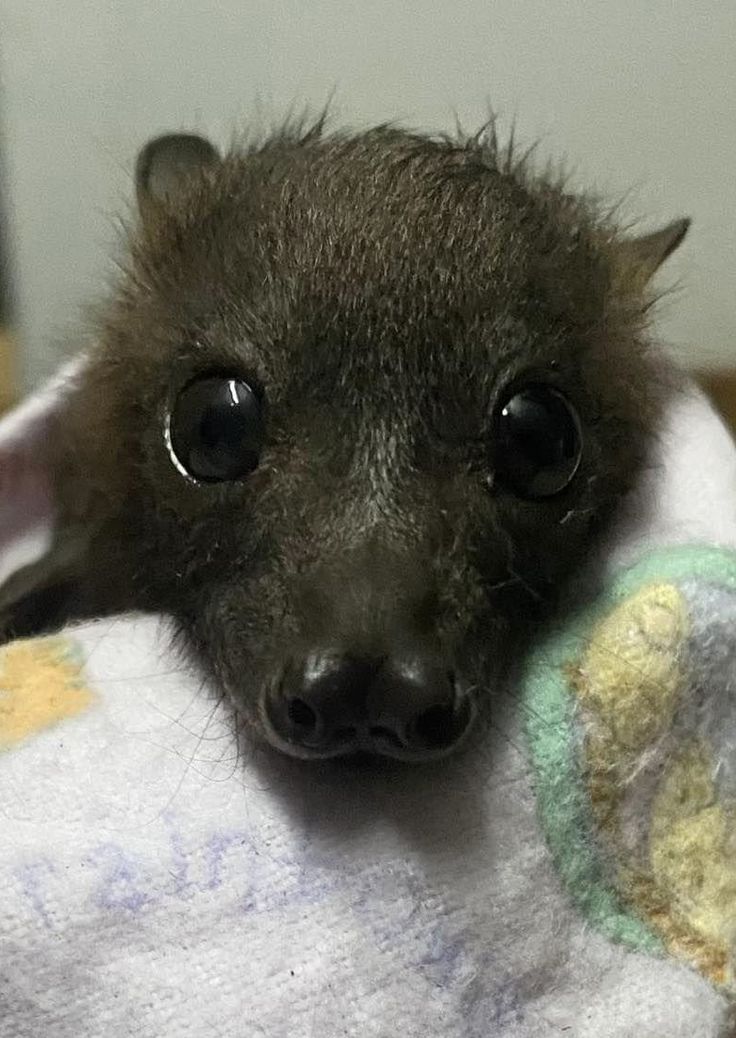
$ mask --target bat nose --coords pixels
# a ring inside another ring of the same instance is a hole
[[[318,651],[310,654],[286,675],[279,689],[267,701],[268,719],[279,738],[299,751],[316,756],[345,754],[360,750],[391,756],[432,757],[452,749],[461,739],[470,724],[469,704],[458,696],[454,673],[429,653],[400,657],[370,658]]]

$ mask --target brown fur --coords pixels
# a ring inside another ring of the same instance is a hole
[[[636,476],[660,414],[661,394],[648,334],[649,278],[668,247],[634,248],[593,205],[529,171],[487,136],[468,140],[431,139],[384,127],[361,135],[325,135],[320,128],[285,133],[195,169],[176,195],[142,201],[143,220],[131,234],[124,271],[102,316],[92,363],[61,421],[53,464],[67,537],[85,546],[73,572],[80,613],[140,608],[170,612],[244,716],[260,725],[259,696],[288,661],[318,643],[364,653],[399,651],[408,644],[439,646],[466,686],[492,690],[531,633],[533,619],[546,614]],[[192,374],[210,370],[241,374],[263,387],[267,400],[268,443],[259,469],[242,484],[194,485],[176,472],[164,447],[163,424],[170,401]],[[554,499],[529,503],[492,484],[491,415],[506,386],[533,374],[563,389],[579,411],[585,438],[582,466],[571,486]]]

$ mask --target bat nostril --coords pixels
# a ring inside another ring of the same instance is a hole
[[[466,702],[459,697],[455,673],[430,652],[393,658],[384,665],[371,691],[369,702],[369,720],[374,722],[369,734],[377,735],[379,725],[382,744],[408,751],[415,756],[431,756],[451,749],[460,741],[471,720]]]
[[[412,741],[424,745],[429,749],[440,749],[451,746],[455,741],[457,737],[454,706],[449,704],[431,706],[416,717],[410,724]]]
[[[288,702],[287,712],[289,719],[296,728],[306,733],[310,733],[316,730],[318,723],[318,717],[316,711],[304,700],[295,696]]]

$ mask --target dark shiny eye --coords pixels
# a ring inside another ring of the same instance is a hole
[[[242,479],[257,468],[264,441],[264,424],[261,401],[255,391],[244,381],[225,377],[204,377],[191,382],[180,393],[169,416],[168,437],[174,460],[190,477],[202,482],[222,482]]]
[[[495,479],[521,498],[538,499],[551,497],[561,492],[571,483],[579,467],[582,451],[582,437],[579,419],[570,402],[557,390],[541,383],[532,383],[514,390],[503,402],[496,415],[493,448]]]

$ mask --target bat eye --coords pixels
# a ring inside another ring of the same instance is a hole
[[[209,376],[191,381],[179,394],[169,415],[167,427],[167,440],[172,459],[179,470],[195,480],[203,482],[223,482],[243,479],[257,468],[264,442],[264,424],[262,402],[259,395],[245,381],[233,378]]]
[[[499,483],[519,497],[526,499],[541,499],[553,497],[568,487],[578,470],[582,453],[582,436],[579,418],[574,408],[564,395],[555,389],[542,383],[531,383],[513,391],[502,402],[495,416],[494,440],[492,448],[495,478]]]

